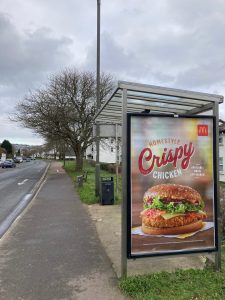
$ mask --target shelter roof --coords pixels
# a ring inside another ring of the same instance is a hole
[[[153,113],[162,113],[180,115],[195,115],[212,109],[214,104],[223,102],[223,96],[219,95],[196,92],[176,89],[156,86],[122,81],[118,81],[118,85],[114,91],[104,103],[95,116],[95,122],[104,123],[113,123],[122,124],[122,115],[123,101],[127,101],[127,112],[142,112],[147,110]]]

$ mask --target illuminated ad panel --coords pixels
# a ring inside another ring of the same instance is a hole
[[[139,114],[128,114],[128,191],[128,238],[127,242],[128,248],[128,258],[144,256],[217,251],[216,187],[215,176],[216,172],[214,164],[216,160],[215,156],[214,125],[215,117],[180,117]]]

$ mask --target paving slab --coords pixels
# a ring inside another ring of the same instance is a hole
[[[121,205],[103,205],[95,204],[87,207],[91,217],[94,222],[100,239],[105,249],[107,254],[112,262],[112,265],[118,277],[121,277]],[[203,269],[206,261],[206,257],[202,255],[196,254],[190,254],[188,255],[181,255],[162,257],[153,257],[132,259],[127,261],[127,265],[128,275],[135,275],[159,272],[162,271],[166,271],[171,272],[177,269],[188,269],[192,268]]]

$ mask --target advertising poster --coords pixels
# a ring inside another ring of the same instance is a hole
[[[209,252],[217,250],[216,198],[214,155],[214,117],[180,117],[139,114],[128,114],[128,258],[143,256],[164,255],[168,254],[200,252]]]

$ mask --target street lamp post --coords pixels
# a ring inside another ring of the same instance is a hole
[[[96,81],[97,86],[96,90],[97,106],[97,110],[99,110],[100,106],[100,9],[101,1],[99,0],[97,0],[97,59],[96,78],[97,83]],[[99,196],[100,184],[100,167],[99,156],[100,132],[99,124],[97,122],[96,127],[96,159],[95,178],[95,195],[98,196]]]

